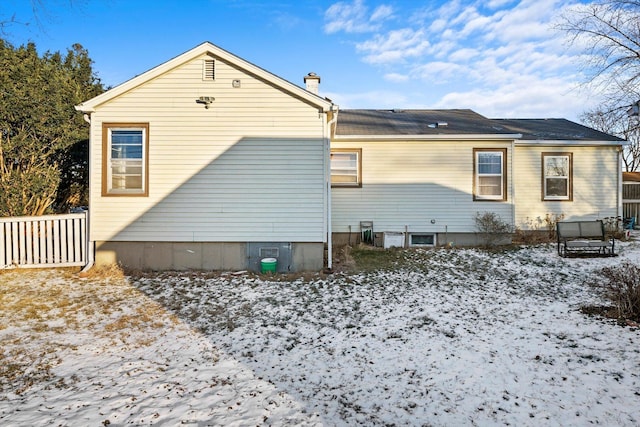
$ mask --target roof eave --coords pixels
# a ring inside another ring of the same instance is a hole
[[[514,143],[518,146],[626,146],[630,144],[628,141],[624,141],[588,140],[543,140],[540,139],[536,140],[519,140]]]
[[[513,140],[521,138],[523,134],[430,134],[408,135],[395,134],[391,135],[342,135],[336,134],[332,140],[339,141],[364,140]]]

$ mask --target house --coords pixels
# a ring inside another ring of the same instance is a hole
[[[95,259],[98,264],[120,263],[130,268],[151,269],[258,269],[262,257],[277,257],[279,271],[318,270],[323,267],[330,221],[329,146],[329,129],[334,107],[330,101],[289,82],[210,43],[204,43],[76,107],[90,125],[90,205],[89,240],[95,244]],[[317,85],[319,78],[311,73],[306,77],[310,86]]]
[[[374,244],[383,245],[432,245],[441,244],[472,245],[478,243],[475,215],[488,212],[496,214],[506,223],[522,229],[543,229],[549,219],[593,219],[618,216],[621,212],[620,150],[624,141],[564,119],[523,120],[489,119],[470,110],[340,110],[336,130],[331,142],[332,158],[332,223],[335,244],[354,242],[372,232]]]
[[[96,263],[120,263],[132,269],[259,269],[262,258],[276,258],[278,272],[331,268],[331,245],[365,240],[385,246],[398,245],[477,244],[476,214],[495,213],[505,222],[521,228],[539,228],[547,215],[582,220],[621,215],[621,140],[563,119],[535,120],[490,119],[470,110],[340,110],[329,100],[317,96],[320,78],[312,72],[305,77],[306,88],[295,85],[210,43],[204,43],[76,107],[90,125],[90,204],[89,239],[95,246]]]

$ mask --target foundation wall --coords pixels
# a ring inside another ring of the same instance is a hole
[[[229,270],[234,271],[250,269],[249,256],[246,243],[234,242],[96,242],[96,249],[95,260],[97,265],[119,264],[128,269],[151,270]],[[281,272],[320,271],[324,265],[324,243],[291,243],[291,264],[277,270]]]

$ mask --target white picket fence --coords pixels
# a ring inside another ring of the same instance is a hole
[[[88,263],[89,256],[87,236],[87,220],[88,212],[59,215],[50,215],[34,217],[22,217],[0,218],[0,269],[17,267],[24,268],[84,266]]]

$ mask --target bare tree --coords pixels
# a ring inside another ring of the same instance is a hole
[[[32,23],[29,21],[24,21],[17,17],[16,13],[13,13],[9,16],[5,16],[6,11],[0,9],[0,35],[7,35],[8,28],[13,25],[19,24],[20,25],[29,25]],[[35,22],[39,22],[39,11],[42,7],[42,0],[30,0],[31,7],[32,13],[32,17]]]
[[[556,27],[568,35],[570,44],[583,50],[584,69],[590,83],[594,83],[607,94],[637,92],[640,84],[640,0],[601,0],[593,3],[577,5],[569,9],[560,16]]]
[[[570,44],[582,50],[582,68],[586,75],[586,84],[605,99],[601,105],[581,115],[581,121],[596,129],[619,137],[629,141],[630,145],[625,149],[623,160],[627,171],[635,171],[640,168],[640,129],[638,125],[638,117],[631,117],[627,111],[640,100],[640,0],[597,0],[588,4],[578,4],[568,9],[559,17],[556,27],[567,35]]]
[[[26,3],[28,1],[30,6],[30,13],[23,16],[19,16],[14,11],[6,10],[6,5],[0,5],[0,36],[5,38],[11,34],[10,28],[15,25],[36,26],[40,31],[45,32],[46,21],[52,19],[55,15],[52,11],[57,10],[61,10],[78,6],[82,7],[89,0],[22,0]]]
[[[587,125],[601,131],[621,138],[629,142],[623,153],[623,161],[626,171],[630,172],[640,170],[640,134],[639,117],[630,115],[628,109],[628,105],[620,107],[610,106],[603,104],[595,109],[585,112],[580,116],[580,120]],[[624,102],[621,104],[630,104]]]

